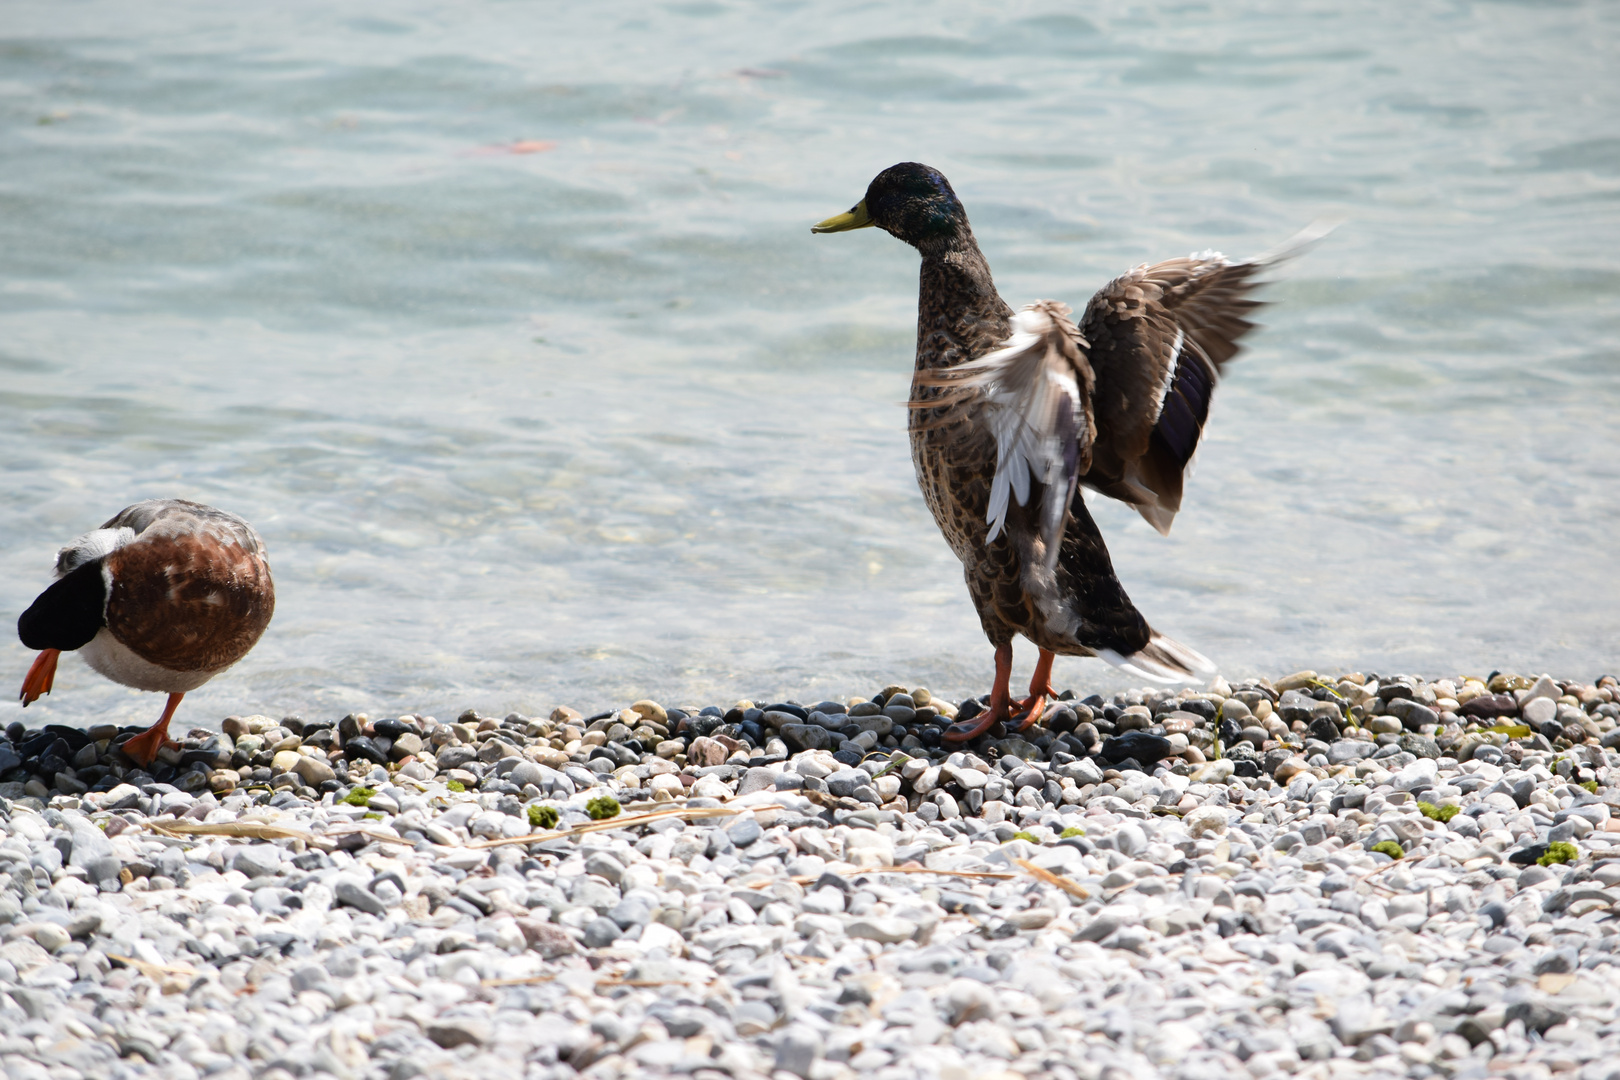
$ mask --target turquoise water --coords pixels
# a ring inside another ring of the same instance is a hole
[[[903,426],[916,303],[915,253],[877,231],[812,237],[808,225],[855,202],[882,166],[921,159],[951,176],[1010,303],[1055,296],[1074,304],[1129,265],[1209,247],[1252,255],[1322,214],[1346,219],[1332,239],[1280,275],[1252,348],[1230,369],[1174,535],[1164,540],[1121,506],[1096,508],[1124,582],[1150,621],[1241,675],[1300,667],[1483,672],[1502,665],[1588,676],[1620,667],[1620,82],[1613,73],[1620,7],[1595,4],[631,4],[145,5],[11,2],[0,25],[0,606],[9,621],[43,587],[55,546],[140,497],[189,496],[242,513],[266,537],[279,587],[277,620],[250,658],[194,695],[193,723],[232,712],[518,709],[866,692],[891,679],[958,693],[986,689],[991,661],[952,558],[915,490]],[[155,719],[160,699],[110,686],[74,660],[27,720]],[[1100,660],[1060,660],[1059,685],[1120,686]],[[29,657],[7,633],[0,671],[19,684]]]

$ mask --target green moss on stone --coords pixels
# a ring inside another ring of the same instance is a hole
[[[620,813],[621,807],[618,801],[611,796],[604,795],[592,799],[587,802],[586,809],[587,813],[592,820],[602,820],[615,817]]]
[[[356,786],[349,791],[342,800],[345,804],[360,807],[369,807],[369,799],[376,794],[374,789],[362,786]]]
[[[1017,831],[1007,842],[1014,840],[1022,840],[1034,843],[1039,842],[1035,835],[1026,831]]]
[[[1064,829],[1060,835],[1060,839],[1065,839],[1078,836],[1083,838],[1086,834],[1084,829],[1076,826],[1071,826]]]
[[[532,828],[547,830],[553,829],[557,826],[559,819],[559,814],[556,808],[552,806],[530,805],[527,810],[528,820]]]
[[[1374,852],[1386,854],[1393,859],[1402,859],[1405,853],[1398,843],[1391,841],[1383,841],[1374,845],[1371,850]]]
[[[1438,806],[1427,802],[1419,802],[1418,809],[1425,817],[1442,822],[1448,822],[1460,812],[1460,807],[1455,805]]]
[[[1538,864],[1542,866],[1549,866],[1556,863],[1569,863],[1577,860],[1579,856],[1578,849],[1572,844],[1560,841],[1556,841],[1549,844],[1546,852],[1537,859]]]
[[[1597,781],[1593,780],[1591,781],[1582,782],[1579,786],[1591,793],[1596,793],[1598,786]]]
[[[454,779],[450,779],[447,783],[447,788],[452,792],[461,793],[466,791],[465,785],[461,781]]]

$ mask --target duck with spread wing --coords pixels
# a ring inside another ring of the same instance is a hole
[[[995,653],[996,671],[989,708],[946,729],[945,740],[965,743],[999,724],[1018,732],[1038,722],[1052,692],[1049,683],[1054,654],[1100,657],[1129,673],[1157,682],[1193,681],[1214,675],[1214,665],[1199,653],[1153,630],[1131,602],[1113,569],[1105,544],[1078,488],[1086,486],[1133,506],[1162,534],[1168,531],[1181,502],[1184,474],[1199,442],[1217,379],[1249,329],[1257,272],[1306,248],[1321,232],[1305,233],[1268,255],[1235,264],[1212,252],[1137,267],[1106,285],[1091,299],[1077,327],[1064,304],[1042,300],[1016,313],[999,297],[962,205],[943,174],[923,164],[901,163],[879,173],[855,208],[813,226],[819,234],[876,226],[917,248],[922,257],[915,373],[911,388],[909,434],[919,485],[940,529],[963,565],[970,594]],[[1009,692],[1013,638],[1021,633],[1040,649],[1027,699],[1015,701]]]

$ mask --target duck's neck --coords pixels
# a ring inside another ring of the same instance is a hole
[[[920,276],[917,368],[922,369],[952,366],[983,354],[998,345],[1008,333],[1011,311],[997,293],[989,266],[965,222],[960,230],[938,242],[919,245],[922,261]]]

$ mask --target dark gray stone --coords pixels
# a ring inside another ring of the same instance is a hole
[[[1171,749],[1170,741],[1162,736],[1153,735],[1141,730],[1136,730],[1104,740],[1099,755],[1104,761],[1118,765],[1129,759],[1138,762],[1141,766],[1148,767],[1170,755]]]
[[[776,789],[777,774],[767,767],[754,767],[747,770],[741,779],[736,793],[739,797],[759,791]]]
[[[1550,880],[1555,876],[1549,869],[1535,864],[1535,859],[1531,857],[1528,861],[1531,865],[1517,875],[1516,884],[1517,888],[1521,890],[1542,882]],[[1534,850],[1534,845],[1531,849],[1523,849],[1529,851]]]
[[[533,761],[519,760],[506,775],[507,781],[519,787],[531,784],[543,791],[547,788],[547,774],[553,771]]]
[[[389,754],[378,742],[367,736],[357,736],[347,741],[344,746],[345,753],[351,762],[361,758],[377,764],[386,765],[389,761]],[[443,765],[442,755],[439,759],[442,768],[451,767]]]
[[[1379,749],[1374,742],[1352,739],[1340,739],[1330,745],[1328,752],[1329,763],[1334,765],[1347,764],[1373,755]]]
[[[1439,714],[1423,704],[1414,703],[1402,719],[1403,726],[1409,731],[1418,731],[1422,726],[1439,724]]]
[[[491,1028],[488,1021],[466,1017],[442,1017],[428,1023],[423,1032],[441,1048],[450,1049],[469,1044],[481,1045],[490,1039]]]
[[[609,913],[607,917],[627,932],[633,927],[646,925],[651,920],[651,904],[644,896],[635,895],[622,900]]]
[[[836,745],[838,740],[830,731],[818,725],[808,724],[785,724],[780,730],[781,737],[791,751],[795,753],[811,750],[829,750]]]
[[[808,1080],[812,1073],[812,1068],[822,1052],[822,1039],[817,1033],[803,1026],[792,1026],[781,1035],[776,1047],[775,1068]]]
[[[605,852],[598,851],[587,857],[585,865],[586,873],[601,877],[617,886],[625,868],[618,860]]]
[[[622,935],[619,925],[613,919],[603,916],[594,919],[586,925],[584,932],[584,941],[586,946],[590,948],[602,948],[610,945]]]
[[[337,902],[375,916],[382,916],[387,909],[379,898],[362,886],[352,881],[343,880],[338,882],[334,888],[333,893]]]
[[[1400,735],[1398,742],[1400,749],[1417,757],[1432,759],[1438,759],[1441,755],[1440,748],[1435,740],[1426,736],[1409,733]]]
[[[1578,965],[1578,960],[1570,951],[1559,950],[1548,953],[1535,962],[1532,973],[1538,976],[1545,974],[1561,974],[1573,971]]]
[[[123,867],[122,862],[117,855],[110,855],[88,861],[84,866],[90,881],[98,883],[109,882],[116,882]]]
[[[1339,739],[1339,728],[1336,722],[1331,718],[1320,716],[1311,721],[1306,732],[1307,738],[1317,740],[1329,746]]]
[[[315,965],[308,965],[294,972],[289,979],[295,992],[318,989],[326,985],[329,980],[327,970]]]
[[[833,773],[825,778],[829,792],[835,796],[853,796],[857,788],[869,784],[871,778],[865,771],[855,768],[848,768]]]
[[[734,846],[738,848],[745,848],[759,840],[762,835],[763,831],[758,821],[753,816],[743,816],[733,823],[726,830],[726,835]]]
[[[761,722],[771,729],[779,729],[790,724],[802,724],[806,722],[809,714],[801,715],[799,709],[792,712],[780,709],[767,709],[762,713]]]
[[[440,769],[460,768],[477,759],[477,751],[472,747],[463,745],[445,747],[437,754],[436,759]]]
[[[243,847],[237,850],[231,866],[251,879],[281,872],[281,851],[272,844],[257,844]]]
[[[1099,942],[1115,933],[1123,924],[1118,916],[1104,913],[1100,915],[1078,931],[1072,940],[1088,942]]]
[[[1564,1010],[1541,1002],[1521,1001],[1508,1006],[1505,1019],[1510,1022],[1516,1019],[1522,1022],[1526,1030],[1544,1034],[1550,1028],[1563,1023],[1569,1018],[1569,1013]]]

